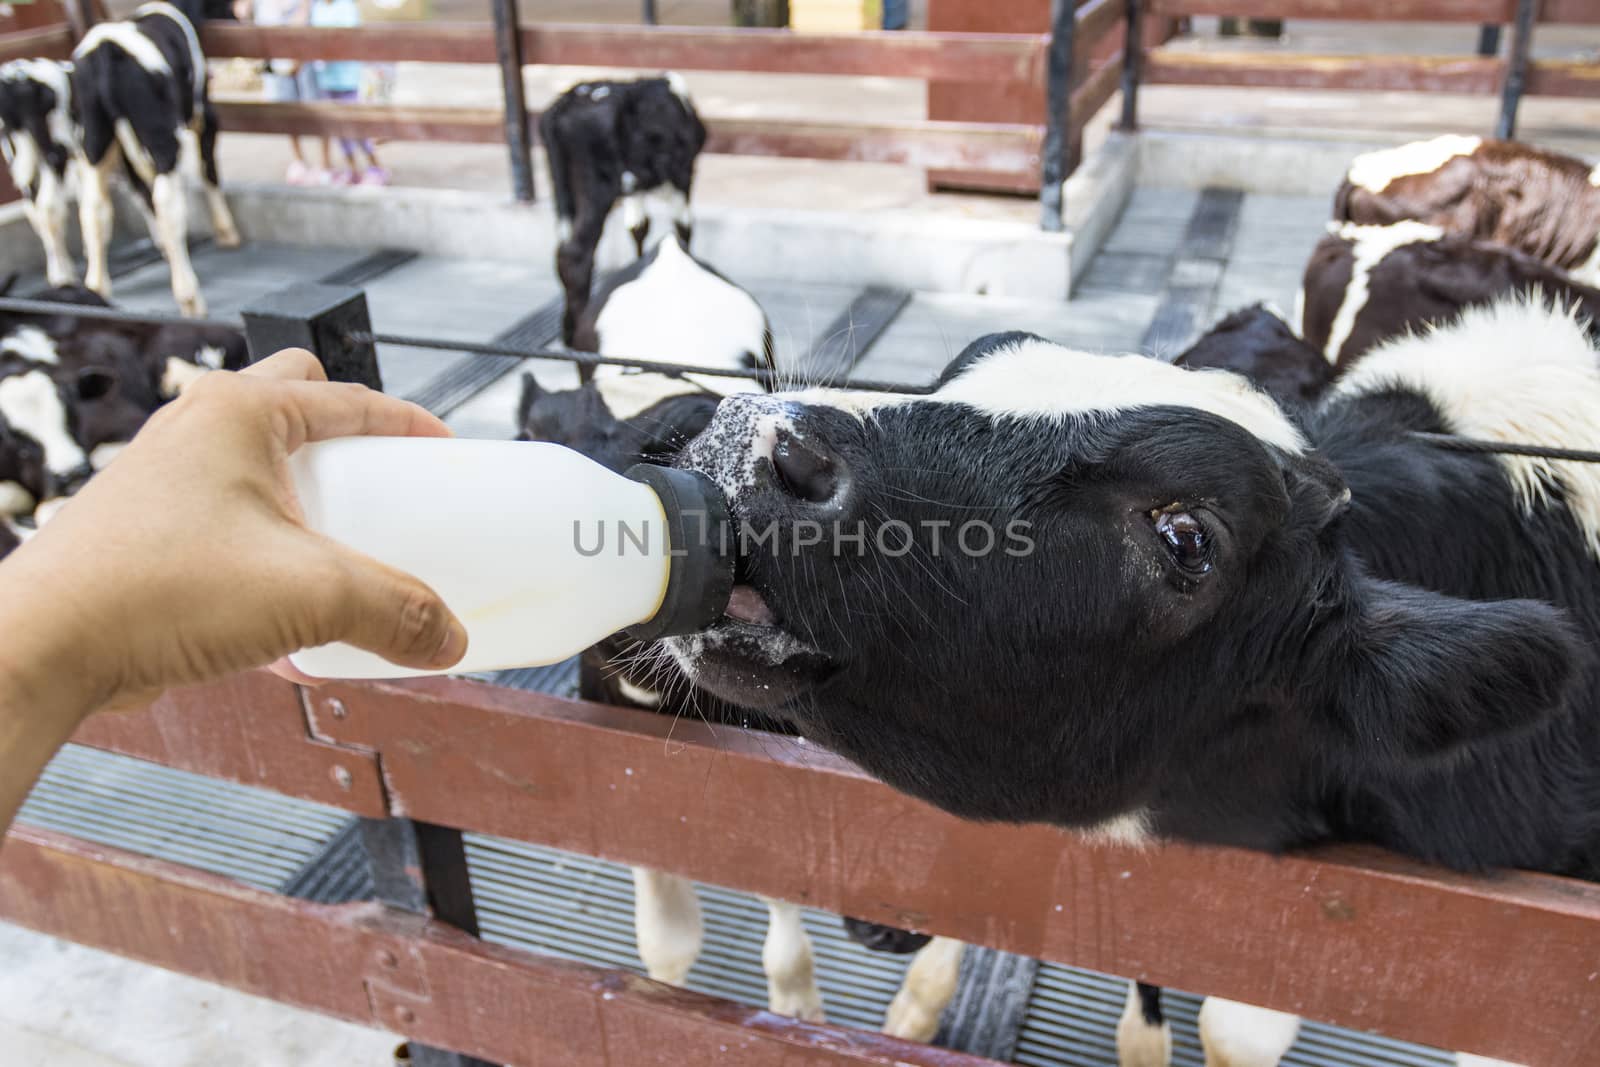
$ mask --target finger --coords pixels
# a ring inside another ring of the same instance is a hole
[[[426,669],[442,669],[456,664],[468,648],[466,629],[433,590],[418,579],[356,552],[340,551],[347,579],[339,592],[337,609],[344,626],[331,639],[347,642],[403,666]]]
[[[307,675],[294,666],[287,656],[268,665],[266,669],[270,672],[288,681],[310,687],[316,687],[325,684],[328,680],[314,677]]]
[[[322,363],[310,351],[300,348],[291,348],[282,350],[243,369],[240,373],[249,377],[268,378],[290,381],[327,381],[327,375]]]
[[[286,443],[290,451],[308,442],[353,435],[428,437],[448,437],[453,435],[444,423],[418,405],[358,385],[299,382],[285,386],[284,397],[296,418],[291,420],[291,435],[294,439]]]

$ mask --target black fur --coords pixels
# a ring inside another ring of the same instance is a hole
[[[1286,405],[1297,407],[1313,402],[1334,379],[1335,369],[1317,350],[1298,338],[1282,319],[1259,303],[1229,314],[1173,362],[1197,369],[1224,369],[1239,373]]]

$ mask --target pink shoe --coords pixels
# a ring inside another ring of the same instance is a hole
[[[334,186],[349,186],[356,183],[357,177],[351,172],[347,170],[336,170],[328,173],[326,184]]]
[[[315,184],[317,180],[315,172],[306,164],[299,160],[292,160],[288,166],[285,177],[286,182],[291,185],[300,186]]]
[[[390,182],[391,176],[388,170],[380,166],[369,166],[360,177],[358,184],[372,186],[387,186]]]

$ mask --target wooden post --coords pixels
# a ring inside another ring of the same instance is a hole
[[[1518,0],[1510,47],[1506,63],[1506,75],[1502,91],[1501,107],[1495,133],[1498,139],[1511,139],[1515,137],[1518,110],[1525,87],[1533,31],[1537,16],[1539,0]]]
[[[374,346],[350,342],[350,333],[370,331],[371,325],[364,292],[356,287],[301,282],[268,295],[242,311],[248,348],[253,363],[287,347],[303,347],[318,356],[331,380],[356,382],[381,391],[382,383]]]
[[[535,201],[535,191],[527,110],[522,77],[523,59],[520,21],[516,0],[491,0],[496,42],[496,54],[501,73],[504,105],[504,135],[509,154],[514,197],[520,202],[529,203]]]
[[[1070,121],[1070,95],[1073,78],[1073,50],[1076,0],[1053,0],[1051,32],[1047,58],[1046,123],[1041,159],[1041,228],[1047,232],[1061,232],[1064,228],[1064,183],[1067,157],[1066,128]]]
[[[1127,0],[1123,66],[1121,86],[1122,108],[1119,129],[1130,132],[1136,131],[1138,127],[1137,107],[1144,49],[1143,30],[1143,0]]]

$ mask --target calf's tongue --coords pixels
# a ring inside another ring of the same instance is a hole
[[[725,610],[726,615],[735,620],[757,625],[769,625],[774,622],[775,616],[760,593],[751,586],[744,584],[734,585]]]

